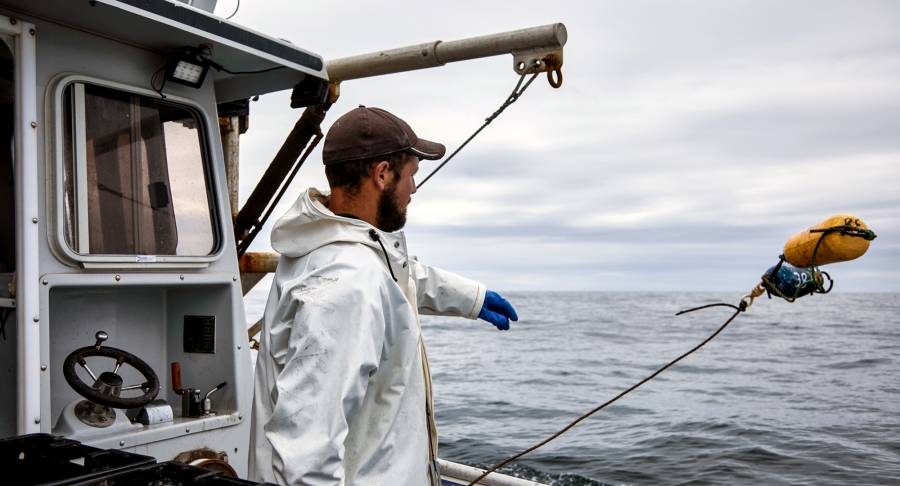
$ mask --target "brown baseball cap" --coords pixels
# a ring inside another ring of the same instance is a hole
[[[323,149],[323,161],[326,165],[384,155],[404,151],[422,159],[437,160],[443,157],[446,150],[444,145],[419,138],[406,122],[392,114],[379,108],[360,106],[341,116],[331,127],[324,140]]]

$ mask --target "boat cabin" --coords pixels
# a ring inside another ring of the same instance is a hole
[[[220,135],[219,109],[261,94],[288,89],[309,78],[328,82],[323,59],[309,51],[216,17],[198,8],[164,0],[46,0],[3,0],[0,7],[0,363],[0,438],[38,432],[64,436],[101,448],[123,448],[169,461],[181,453],[209,447],[211,458],[225,459],[241,478],[246,475],[252,383],[249,348]],[[113,353],[78,357],[67,367],[67,357],[84,348],[122,350],[154,370],[158,381],[155,399],[139,409],[143,417],[127,417],[123,407],[104,407],[78,393],[86,388],[119,388],[108,397],[134,401],[149,393],[153,381],[127,357]],[[179,363],[181,383],[173,383],[171,363]],[[115,371],[123,383],[110,382],[104,373]]]

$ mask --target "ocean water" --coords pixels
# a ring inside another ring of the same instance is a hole
[[[704,348],[551,443],[516,462],[509,472],[551,484],[671,484],[675,485],[732,484],[900,484],[900,294],[838,294],[806,297],[793,304],[780,300],[761,299]],[[487,466],[534,444],[646,376],[706,338],[733,312],[722,307],[674,317],[678,310],[713,302],[736,302],[741,294],[677,293],[507,293],[522,319],[509,331],[501,333],[485,322],[433,317],[422,319],[435,381],[436,415],[441,435],[442,458]]]
[[[900,294],[842,294],[838,292],[805,297],[793,304],[777,299],[760,299],[708,345],[549,444],[503,468],[503,472],[553,485],[721,485],[744,484],[790,485],[900,484]],[[503,292],[517,310],[521,320],[503,333],[484,321],[424,316],[422,322],[435,384],[435,404],[442,458],[484,468],[535,444],[648,375],[708,337],[733,311],[723,307],[675,317],[676,311],[713,302],[737,303],[740,293],[597,293]],[[248,301],[248,315],[261,315],[264,300]]]

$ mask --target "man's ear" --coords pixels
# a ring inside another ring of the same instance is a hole
[[[393,174],[389,169],[391,164],[387,161],[382,161],[374,164],[371,174],[371,179],[373,183],[378,189],[383,191],[392,180]]]

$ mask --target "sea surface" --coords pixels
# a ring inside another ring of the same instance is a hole
[[[799,485],[900,485],[900,293],[834,293],[804,297],[792,305],[782,300],[761,298],[708,345],[552,442],[502,469],[505,473],[553,485],[729,485],[738,484]],[[435,384],[435,404],[442,458],[484,468],[535,444],[703,341],[731,315],[732,309],[716,308],[676,317],[678,310],[715,302],[738,303],[741,293],[662,293],[504,292],[521,318],[503,333],[484,321],[424,316],[422,322]],[[248,295],[247,312],[254,320],[261,315],[265,295]]]

